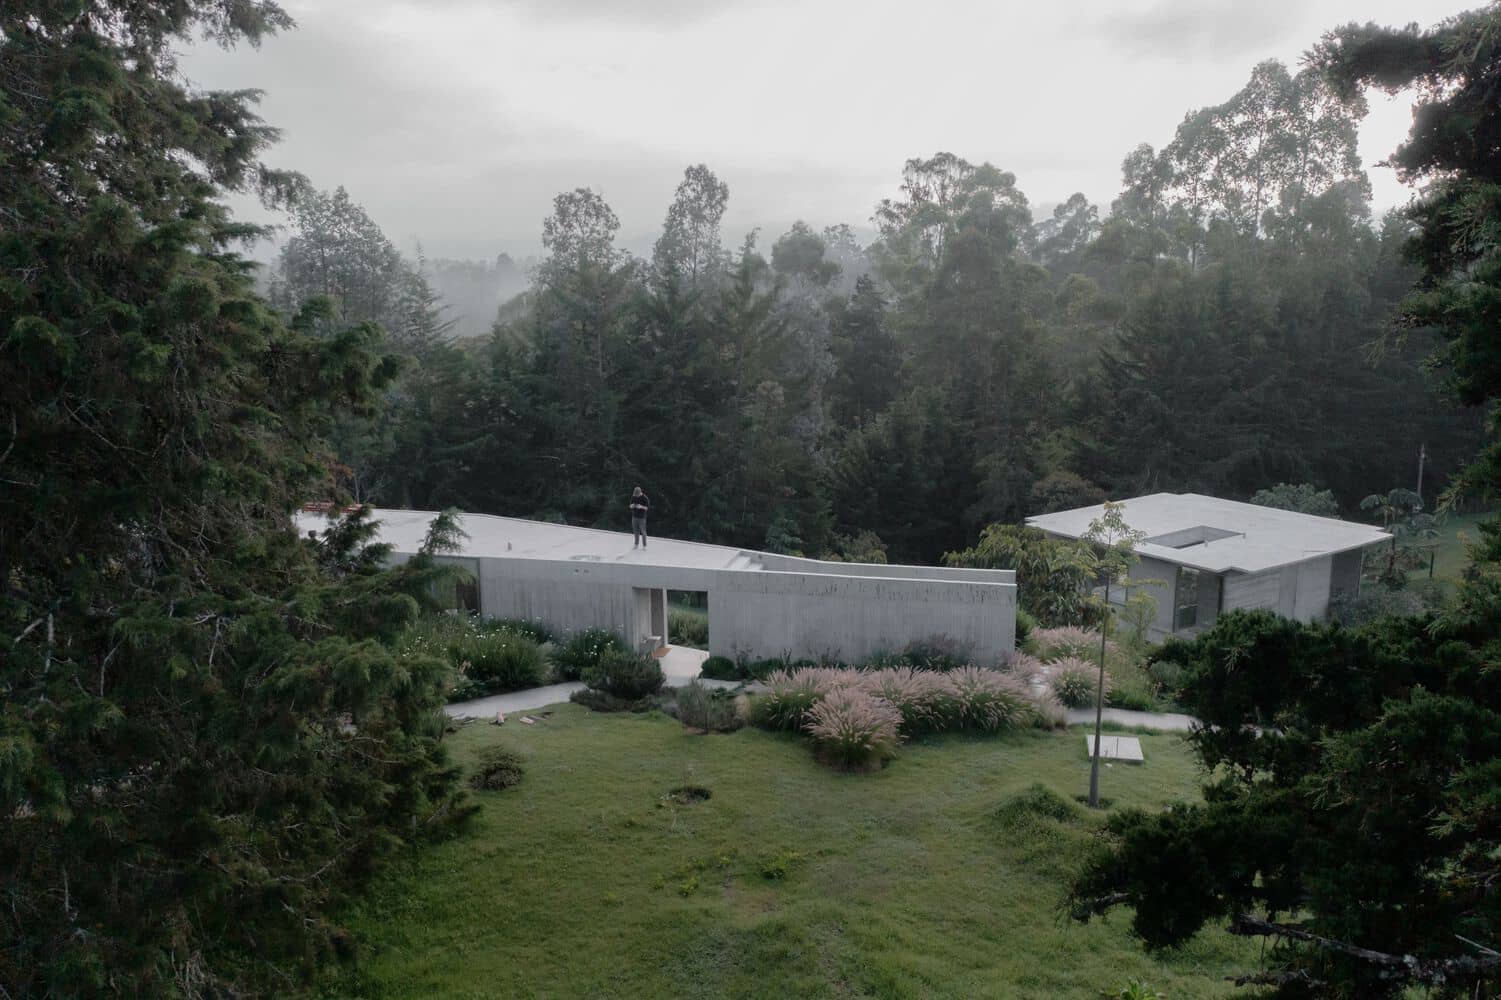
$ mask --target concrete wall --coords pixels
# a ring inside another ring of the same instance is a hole
[[[1281,573],[1278,569],[1257,574],[1234,573],[1225,575],[1223,607],[1225,611],[1243,609],[1250,610],[1264,608],[1275,610],[1279,608],[1281,589]]]
[[[814,658],[827,657],[857,662],[879,651],[899,651],[911,643],[937,635],[956,642],[983,664],[997,664],[1014,648],[1016,595],[1014,584],[835,576],[828,574],[761,572],[723,572],[720,584],[709,589],[710,652],[726,656]]]
[[[1334,583],[1334,557],[1326,556],[1256,574],[1235,574],[1226,576],[1224,609],[1269,609],[1290,618],[1307,622],[1324,620],[1328,614],[1330,593]],[[1358,564],[1356,575],[1358,584]]]
[[[479,560],[480,602],[484,616],[536,618],[563,632],[598,626],[618,633],[635,648],[652,632],[652,594],[666,589],[708,592],[712,653],[761,659],[789,653],[795,658],[835,654],[848,659],[863,658],[879,650],[899,650],[916,641],[940,635],[972,648],[979,662],[997,663],[1014,648],[1016,589],[1008,571],[979,571],[985,575],[969,582],[824,573],[674,568],[586,561],[486,558]],[[905,573],[901,567],[879,567]]]
[[[1143,593],[1152,596],[1157,602],[1156,612],[1150,631],[1153,638],[1159,639],[1164,635],[1172,632],[1176,589],[1177,565],[1143,557],[1131,567],[1128,576],[1132,581],[1154,581],[1134,589],[1133,593]],[[1124,598],[1114,598],[1119,602]]]
[[[625,637],[634,646],[646,632],[648,605],[639,599],[629,581],[613,579],[614,575],[592,571],[589,567],[532,560],[480,559],[480,600],[482,612],[486,617],[539,619],[559,631],[575,631],[591,627],[604,627]]]
[[[1355,550],[1337,554],[1332,557],[1329,594],[1331,600],[1343,594],[1356,598],[1360,592],[1363,550]]]
[[[1331,579],[1332,557],[1326,556],[1309,560],[1292,567],[1296,572],[1292,600],[1293,608],[1290,617],[1307,622],[1324,620],[1328,616]]]

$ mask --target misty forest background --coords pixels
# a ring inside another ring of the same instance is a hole
[[[648,260],[618,249],[616,215],[589,189],[560,193],[541,231],[545,255],[524,271],[506,256],[492,263],[406,259],[343,189],[303,200],[266,283],[272,301],[294,314],[310,297],[328,296],[329,310],[302,318],[331,332],[362,321],[381,325],[407,364],[377,416],[344,420],[336,444],[352,496],[390,506],[481,511],[622,529],[630,487],[640,483],[653,498],[653,529],[665,535],[816,556],[930,562],[969,544],[987,523],[1153,491],[1193,491],[1240,499],[1283,481],[1331,489],[1348,517],[1367,494],[1416,485],[1419,447],[1427,446],[1426,496],[1431,498],[1481,444],[1482,414],[1443,399],[1438,376],[1421,364],[1434,344],[1391,325],[1395,306],[1419,274],[1401,252],[1414,224],[1395,212],[1375,219],[1355,143],[1362,102],[1336,98],[1318,72],[1261,63],[1245,87],[1222,105],[1190,112],[1161,151],[1143,143],[1123,158],[1121,192],[1106,210],[1078,194],[1038,219],[1011,172],[944,153],[904,164],[899,196],[874,206],[875,240],[864,246],[848,224],[816,230],[800,222],[770,241],[724,247],[719,226],[731,193],[706,165],[688,167]],[[521,288],[499,306],[489,333],[464,336],[466,324]]]

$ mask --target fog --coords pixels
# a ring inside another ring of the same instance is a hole
[[[1107,208],[1119,187],[1119,160],[1140,141],[1161,148],[1188,110],[1228,99],[1263,58],[1278,58],[1293,66],[1323,31],[1351,20],[1432,23],[1463,5],[1386,0],[1097,2],[1074,0],[1026,6],[941,0],[918,6],[889,0],[739,3],[431,0],[284,0],[299,28],[265,41],[259,52],[195,44],[182,53],[181,68],[198,87],[263,89],[262,115],[284,135],[266,161],[303,172],[321,189],[343,185],[406,253],[420,241],[432,257],[524,260],[540,251],[539,230],[556,192],[586,185],[602,193],[621,218],[620,245],[645,254],[687,163],[707,162],[731,187],[724,234],[729,245],[756,227],[771,239],[799,217],[818,227],[843,221],[868,236],[873,206],[895,190],[904,160],[945,150],[1015,172],[1039,216],[1077,190]],[[1377,165],[1407,131],[1411,100],[1375,95],[1361,137],[1378,213],[1409,197],[1390,170]],[[247,217],[276,222],[248,198],[235,205]]]

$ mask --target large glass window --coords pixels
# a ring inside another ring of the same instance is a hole
[[[1197,624],[1199,599],[1199,571],[1179,566],[1177,577],[1174,622],[1175,631],[1193,627]]]

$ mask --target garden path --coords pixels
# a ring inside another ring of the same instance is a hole
[[[523,712],[566,701],[574,691],[582,690],[584,686],[580,681],[550,685],[446,705],[446,713],[453,718],[492,718],[498,713]],[[698,677],[703,661],[709,656],[708,651],[679,646],[668,646],[668,652],[659,660],[668,686],[681,686]],[[735,687],[733,682],[704,679],[701,683],[713,687]]]

